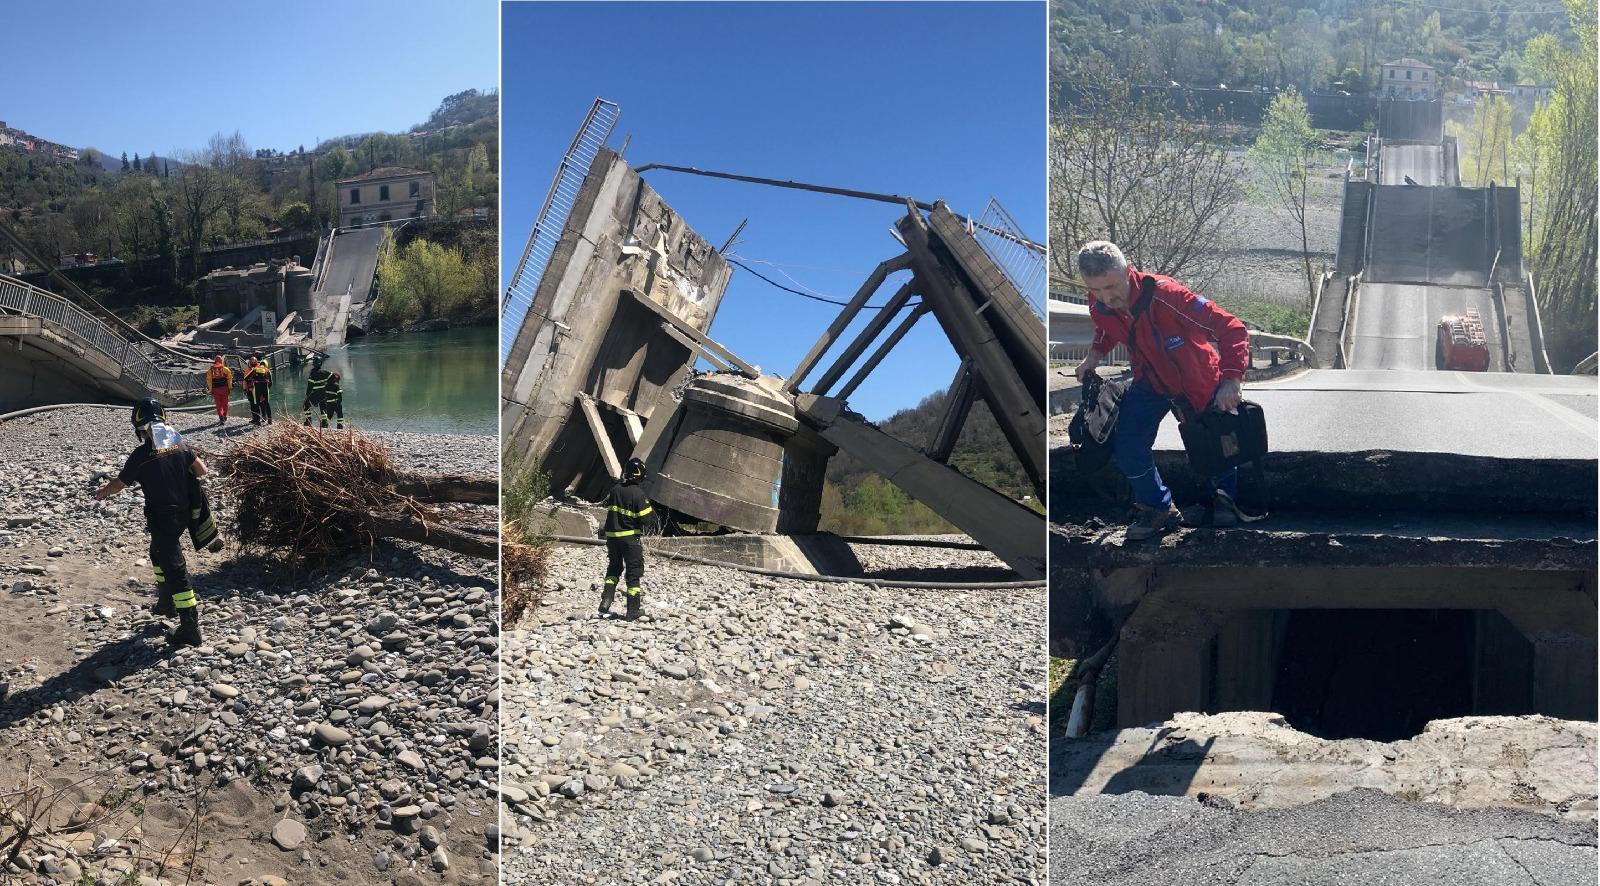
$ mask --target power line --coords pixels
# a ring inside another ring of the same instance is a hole
[[[847,306],[849,302],[819,295],[792,288],[776,281],[756,271],[737,259],[726,258],[729,263],[741,268],[767,283],[781,290],[812,300],[840,306]],[[865,305],[864,308],[870,310],[880,310],[884,305]],[[910,302],[911,307],[921,302]]]

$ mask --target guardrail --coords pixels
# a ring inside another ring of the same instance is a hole
[[[1552,375],[1554,371],[1547,355],[1540,311],[1532,272],[1525,271],[1524,278],[1526,288],[1525,292],[1528,303],[1528,309],[1531,319],[1529,326],[1536,372]]]
[[[0,309],[40,318],[55,332],[80,347],[92,350],[116,362],[121,368],[121,380],[132,387],[141,388],[151,396],[176,401],[204,394],[203,372],[198,369],[175,369],[158,364],[134,341],[118,333],[107,324],[60,297],[7,276],[0,275]]]

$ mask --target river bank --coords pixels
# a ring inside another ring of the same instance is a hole
[[[25,785],[45,786],[39,817],[49,833],[0,876],[25,883],[76,882],[82,873],[119,883],[132,870],[161,883],[474,883],[495,881],[498,614],[496,564],[407,543],[388,543],[306,575],[288,575],[273,558],[239,554],[228,509],[213,487],[211,500],[229,547],[217,554],[186,551],[207,645],[170,654],[148,609],[154,597],[140,493],[128,490],[102,504],[89,497],[98,477],[117,471],[134,442],[125,409],[66,408],[0,423],[0,459],[13,469],[0,479],[0,677],[9,686],[0,697],[0,806],[16,804]],[[493,473],[499,451],[493,435],[371,432],[407,470]],[[173,413],[173,422],[201,452],[218,452],[257,429],[236,419],[219,428],[207,413]]]

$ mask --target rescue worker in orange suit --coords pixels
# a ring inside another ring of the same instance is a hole
[[[95,491],[95,500],[103,500],[137,483],[144,492],[144,509],[151,540],[149,552],[157,582],[158,600],[152,609],[158,616],[178,616],[179,626],[166,637],[170,646],[199,646],[202,642],[198,621],[198,606],[180,544],[190,525],[192,509],[199,504],[191,501],[191,478],[202,478],[208,473],[205,464],[166,421],[166,412],[155,400],[147,398],[134,405],[132,416],[133,430],[142,442],[128,457],[118,476]],[[218,551],[222,545],[211,528],[209,548]]]
[[[606,519],[602,531],[607,546],[608,562],[599,613],[603,616],[610,612],[619,580],[626,578],[626,618],[633,621],[641,615],[642,601],[641,583],[644,571],[643,532],[645,518],[654,512],[643,488],[646,471],[643,461],[633,457],[624,466],[622,480],[610,492]]]
[[[251,410],[251,422],[255,425],[272,424],[272,413],[270,401],[270,391],[272,380],[270,366],[253,354],[248,359],[247,368],[244,374],[242,381]]]
[[[336,418],[336,429],[344,429],[344,415],[342,405],[342,397],[343,393],[340,383],[341,375],[335,371],[329,377],[324,386],[321,405],[321,411],[322,415],[320,428],[327,429],[331,419]]]
[[[223,356],[214,354],[212,365],[207,369],[207,386],[213,398],[219,425],[224,424],[227,419],[233,379],[231,369],[224,365]]]

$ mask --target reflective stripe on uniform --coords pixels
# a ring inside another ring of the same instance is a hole
[[[177,609],[184,609],[191,608],[197,605],[195,591],[191,588],[187,588],[174,594],[172,598],[173,604]]]
[[[638,596],[641,592],[641,587],[628,587],[626,593],[629,596]]]
[[[619,579],[618,577],[607,576],[605,579],[604,583],[608,585],[614,585],[618,583]]]
[[[626,529],[628,530],[606,531],[606,538],[618,538],[632,536],[639,534],[639,530],[635,529]]]
[[[208,515],[201,523],[196,532],[195,543],[197,547],[203,547],[209,544],[217,538],[217,530],[214,520]]]
[[[158,583],[165,581],[165,576],[163,568],[158,565],[153,565],[153,572]]]
[[[628,510],[617,505],[611,505],[608,510],[630,518],[641,518],[653,513],[653,508],[650,504],[640,511],[634,511]]]

